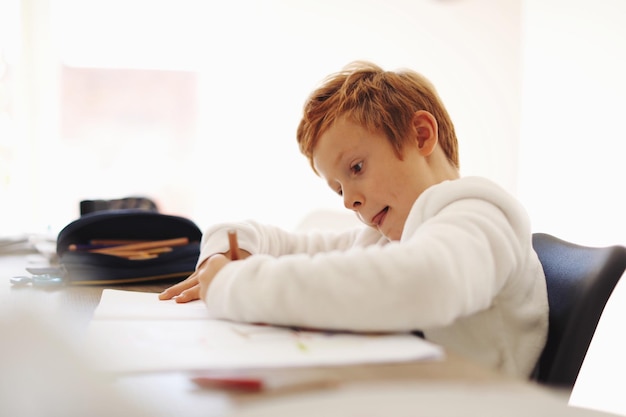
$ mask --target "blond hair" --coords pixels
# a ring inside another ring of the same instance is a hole
[[[448,159],[455,167],[459,168],[458,144],[453,124],[433,85],[423,76],[413,70],[384,71],[375,64],[357,60],[347,66],[341,71],[326,78],[320,87],[313,91],[305,103],[302,119],[297,130],[297,140],[301,151],[309,160],[313,169],[313,151],[321,135],[340,117],[345,117],[373,132],[382,132],[391,143],[398,157],[402,157],[402,148],[407,140],[412,118],[415,112],[421,110],[427,111],[433,115],[438,125],[438,141]]]

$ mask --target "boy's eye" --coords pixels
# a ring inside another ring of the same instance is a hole
[[[357,174],[361,172],[363,167],[363,162],[361,161],[351,166],[351,171],[355,174]]]

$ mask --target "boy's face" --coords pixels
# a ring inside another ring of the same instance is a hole
[[[409,213],[418,196],[427,188],[435,183],[435,178],[422,149],[418,145],[417,139],[404,146],[402,159],[399,159],[388,139],[382,133],[374,133],[342,117],[336,121],[319,139],[313,152],[313,162],[316,170],[327,182],[331,189],[343,197],[345,207],[355,211],[362,222],[378,230],[390,240],[399,240]]]

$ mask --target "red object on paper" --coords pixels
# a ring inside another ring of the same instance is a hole
[[[263,382],[261,379],[251,378],[227,377],[220,377],[203,376],[199,377],[195,377],[190,380],[201,387],[206,388],[222,389],[253,392],[257,392],[263,390]]]

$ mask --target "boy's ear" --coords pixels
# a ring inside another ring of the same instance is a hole
[[[420,153],[425,156],[431,155],[438,141],[438,125],[434,116],[429,112],[420,109],[419,111],[415,112],[412,119],[413,131]]]

